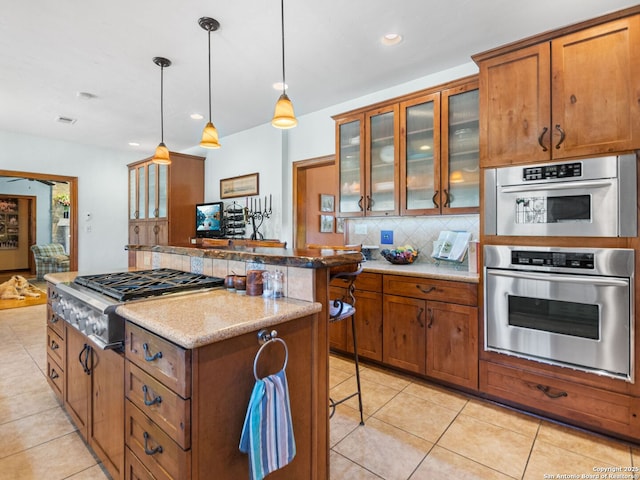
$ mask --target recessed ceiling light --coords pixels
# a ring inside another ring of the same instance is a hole
[[[284,90],[283,89],[283,83],[281,82],[277,82],[272,85],[273,89],[280,91]],[[288,87],[288,85],[286,84],[284,84],[284,89],[285,91]]]
[[[196,113],[192,113],[189,117],[195,120],[202,120],[204,118],[202,114]]]
[[[97,95],[87,92],[80,92],[80,91],[76,93],[76,95],[77,97],[82,100],[89,100],[97,98]]]
[[[381,42],[385,45],[392,46],[390,45],[395,45],[401,42],[403,37],[399,34],[395,33],[387,33],[381,38]]]
[[[140,143],[136,142],[128,142],[128,145],[131,146],[140,146]]]
[[[65,124],[70,125],[76,123],[77,119],[72,118],[63,116],[57,116],[55,120],[56,122]]]

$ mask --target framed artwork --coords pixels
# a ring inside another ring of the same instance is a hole
[[[336,221],[335,228],[336,233],[344,233],[344,229],[345,219],[346,218],[336,217]]]
[[[259,173],[256,172],[251,174],[223,179],[220,180],[220,199],[259,195]]]
[[[330,215],[320,215],[320,232],[323,233],[333,233],[334,229],[334,217]]]
[[[320,211],[325,212],[333,212],[334,210],[335,199],[334,195],[326,194],[320,194]]]

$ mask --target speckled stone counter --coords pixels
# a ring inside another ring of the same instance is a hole
[[[139,302],[130,302],[118,307],[116,313],[138,325],[159,335],[185,348],[194,348],[235,337],[246,333],[264,328],[269,328],[286,321],[317,313],[321,310],[321,304],[316,302],[306,302],[286,298],[272,299],[236,294],[221,289],[204,292]]]
[[[395,265],[385,261],[371,260],[363,263],[363,271],[367,272],[408,276],[439,279],[453,281],[459,281],[469,283],[479,283],[479,273],[469,273],[466,269],[458,270],[448,265],[437,265],[429,263],[417,263],[406,265]]]

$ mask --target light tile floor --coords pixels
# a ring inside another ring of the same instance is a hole
[[[623,467],[640,466],[640,448],[529,416],[406,376],[369,366],[361,366],[364,396],[365,426],[360,426],[356,398],[339,406],[331,422],[331,480],[427,480],[443,478],[468,479],[541,479],[564,474],[581,476],[595,473],[594,467]],[[85,446],[69,419],[58,404],[45,379],[45,305],[0,311],[0,480],[103,480],[108,478],[99,462]],[[353,362],[332,355],[330,366],[330,379],[333,398],[355,390]]]

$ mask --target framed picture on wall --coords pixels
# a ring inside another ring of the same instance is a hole
[[[320,232],[323,233],[333,233],[334,229],[334,217],[330,215],[320,215]]]
[[[254,173],[246,175],[223,179],[220,180],[220,198],[222,199],[246,196],[253,196],[259,194],[259,173]]]
[[[333,212],[334,210],[335,199],[334,195],[328,194],[320,194],[320,211],[325,212]]]

